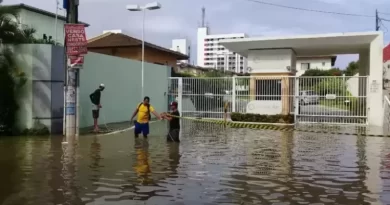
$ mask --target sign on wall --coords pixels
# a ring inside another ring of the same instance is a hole
[[[264,101],[251,101],[247,104],[246,111],[247,113],[258,114],[273,115],[282,113],[282,101],[280,100],[268,100]]]
[[[68,66],[69,68],[78,69],[82,68],[82,66],[84,62],[84,55],[88,53],[87,46],[87,41],[85,31],[85,25],[83,24],[65,24],[65,41],[68,58]]]

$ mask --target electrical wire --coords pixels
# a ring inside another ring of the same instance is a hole
[[[384,15],[390,15],[390,13],[381,12],[377,12]]]
[[[258,0],[243,0],[246,1],[261,4],[271,6],[283,8],[289,9],[293,9],[297,10],[313,12],[320,13],[331,14],[347,16],[362,17],[371,18],[375,18],[375,16],[371,15],[360,14],[350,13],[346,13],[330,11],[320,10],[303,8],[297,7],[289,6],[267,2],[262,1]]]
[[[384,33],[388,33],[389,30],[388,29],[384,24],[382,21],[382,19],[380,19],[379,18],[380,28],[384,28],[384,30],[385,28]]]

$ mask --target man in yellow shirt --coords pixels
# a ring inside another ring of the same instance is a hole
[[[131,120],[132,122],[134,118],[137,114],[137,119],[138,120],[134,121],[135,127],[134,129],[135,137],[142,133],[145,138],[149,133],[149,121],[151,120],[151,116],[150,113],[152,113],[159,119],[161,119],[160,115],[155,111],[154,107],[150,105],[150,98],[146,96],[143,102],[138,105],[132,116]]]

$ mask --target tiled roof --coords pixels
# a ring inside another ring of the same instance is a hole
[[[90,39],[88,41],[88,48],[98,48],[119,47],[135,47],[140,46],[142,45],[142,41],[138,39],[131,37],[121,33],[114,33],[108,32],[106,33]],[[155,49],[160,51],[169,53],[174,55],[177,56],[177,60],[185,60],[189,58],[188,56],[181,53],[153,44],[146,42],[145,43],[145,47],[147,47]]]

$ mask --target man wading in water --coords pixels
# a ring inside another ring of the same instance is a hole
[[[154,107],[150,105],[150,98],[146,96],[143,102],[138,105],[131,118],[131,123],[136,115],[137,115],[137,120],[133,122],[135,123],[134,134],[137,139],[138,135],[142,133],[145,138],[146,138],[149,133],[149,121],[151,120],[151,116],[150,113],[153,113],[158,119],[162,119],[161,118],[157,112],[155,111]]]
[[[177,117],[180,117],[180,114],[178,110],[177,109],[177,101],[176,103],[175,101],[171,103],[171,112],[167,114],[168,113],[163,113],[161,117],[169,121],[169,131],[167,137],[167,141],[171,141],[180,142],[180,136],[179,138],[180,128],[180,119]],[[173,116],[178,116],[176,117],[171,117]]]

